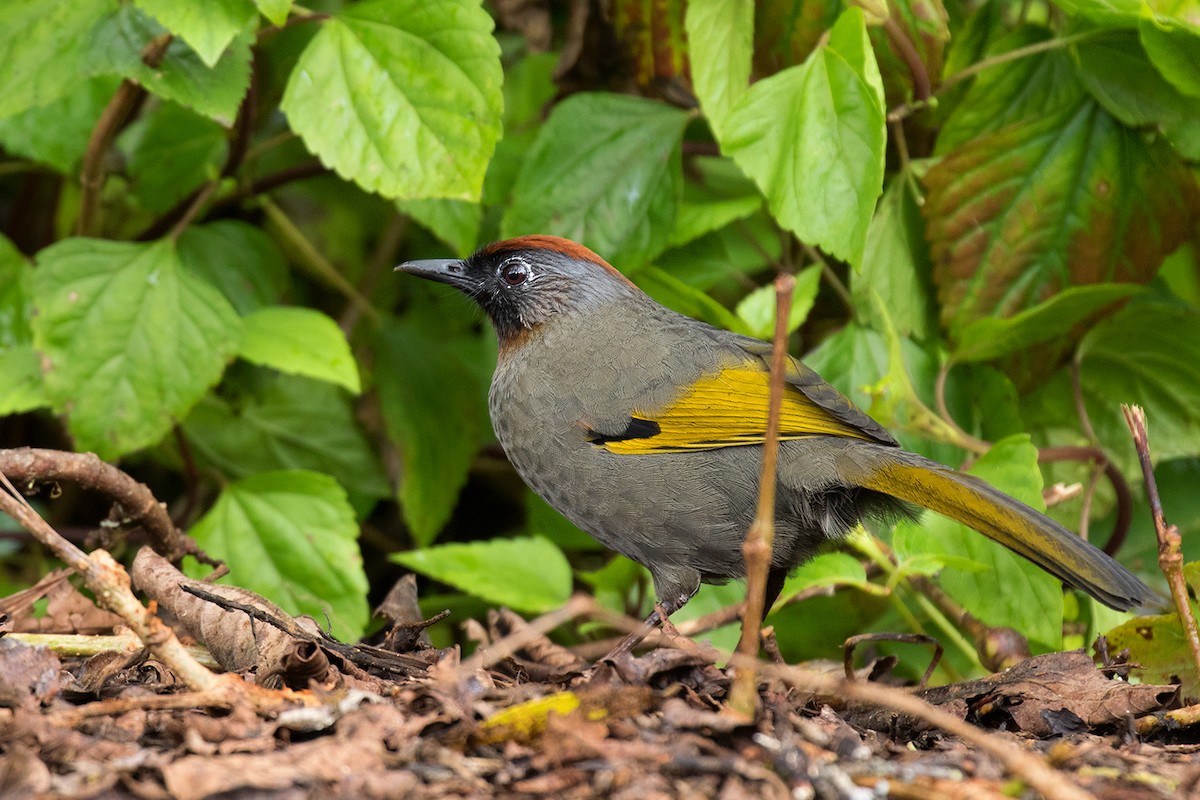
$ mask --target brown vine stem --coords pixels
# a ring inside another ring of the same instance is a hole
[[[752,720],[758,704],[756,657],[760,646],[760,631],[765,609],[768,577],[773,549],[776,488],[780,422],[787,355],[787,323],[796,280],[790,273],[783,273],[775,279],[776,315],[770,375],[768,409],[758,501],[755,517],[743,546],[747,580],[747,591],[742,633],[737,650],[748,659],[745,668],[738,668],[730,694],[729,707],[734,714]]]
[[[116,136],[129,119],[146,94],[145,89],[131,79],[125,79],[105,108],[92,131],[85,151],[80,176],[81,194],[79,215],[75,231],[82,236],[94,235],[99,227],[101,193],[104,182],[104,159]],[[169,34],[162,34],[149,42],[142,51],[141,58],[147,66],[156,67],[161,61],[173,37]]]
[[[1190,605],[1187,587],[1183,573],[1182,541],[1177,527],[1166,522],[1153,470],[1148,441],[1148,433],[1145,415],[1142,407],[1121,404],[1121,408],[1132,435],[1143,474],[1147,497],[1151,510],[1159,547],[1159,566],[1167,580],[1177,612],[1193,657],[1193,667],[1200,676],[1200,631]]]
[[[35,448],[0,449],[0,471],[19,484],[64,481],[76,484],[86,489],[101,492],[119,505],[124,519],[141,525],[151,539],[155,550],[169,560],[177,561],[185,555],[192,555],[203,563],[215,566],[220,563],[204,554],[191,539],[176,528],[163,505],[156,499],[148,487],[91,453],[78,453]]]

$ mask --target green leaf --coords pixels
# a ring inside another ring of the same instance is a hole
[[[763,208],[750,216],[705,235],[682,246],[667,250],[655,260],[655,265],[679,281],[693,288],[706,291],[718,285],[728,286],[732,290],[740,289],[746,277],[778,263],[782,256],[782,240],[777,226]]]
[[[385,326],[377,353],[376,377],[385,425],[390,439],[398,446],[404,465],[398,494],[404,517],[415,542],[424,546],[433,541],[450,516],[486,429],[486,411],[483,388],[459,355],[443,341],[394,323]]]
[[[210,395],[201,401],[183,423],[183,430],[198,460],[235,479],[273,470],[306,469],[331,474],[348,491],[356,508],[367,509],[372,500],[391,494],[380,463],[363,431],[358,427],[348,392],[332,384],[244,367],[232,385],[243,393],[226,400]]]
[[[0,377],[0,416],[24,412],[50,404],[43,383],[39,355],[33,350],[31,329],[33,269],[21,253],[4,237],[0,235]]]
[[[1197,32],[1175,27],[1163,28],[1154,22],[1144,19],[1139,21],[1138,29],[1141,43],[1154,66],[1177,90],[1191,97],[1200,97],[1200,36]]]
[[[293,0],[254,0],[259,12],[273,24],[281,27],[287,20],[293,4]]]
[[[397,203],[398,210],[408,215],[450,247],[458,257],[464,258],[472,253],[478,244],[483,215],[483,209],[479,203],[443,198],[401,201]]]
[[[777,601],[776,606],[785,604],[798,594],[811,588],[846,586],[869,590],[875,588],[870,586],[864,567],[858,559],[846,553],[824,553],[805,563],[788,577]]]
[[[291,125],[313,152],[343,177],[388,198],[446,197],[472,201],[479,200],[485,171],[500,133],[502,72],[491,18],[476,0],[445,0],[436,4],[417,0],[369,0],[349,6],[325,23],[301,55],[288,80],[281,106]]]
[[[1012,123],[1058,113],[1064,108],[1076,106],[1083,98],[1085,91],[1076,74],[1077,70],[1064,47],[1020,59],[982,72],[973,79],[970,88],[949,117],[939,133],[935,153],[942,155],[980,136],[997,131]],[[981,57],[993,57],[1025,47],[1043,45],[1054,37],[1043,27],[1023,26],[991,42]]]
[[[1043,650],[1060,649],[1062,636],[1063,598],[1060,581],[1028,561],[964,525],[939,516],[925,516],[918,522],[903,521],[897,525],[893,537],[893,545],[899,561],[922,555],[955,557],[986,565],[985,571],[963,571],[947,567],[942,573],[938,584],[959,603],[979,619],[992,626],[1008,626],[1022,632],[1036,648]],[[1042,478],[1037,465],[1037,450],[1029,441],[1028,436],[1021,435],[1008,438],[996,443],[973,467],[969,472],[1034,508],[1045,509],[1041,494]]]
[[[188,0],[135,0],[136,4],[156,19],[166,28],[186,41],[197,53],[206,66],[213,67],[236,36],[244,30],[257,18],[257,11],[251,0],[207,0],[201,4]]]
[[[667,244],[678,207],[682,182],[679,146],[688,114],[665,104],[625,95],[580,93],[570,97],[554,108],[525,161],[500,228],[503,237],[534,233],[556,234],[583,243],[622,269],[633,270],[655,257]]]
[[[32,293],[33,269],[24,256],[8,239],[0,234],[0,349],[20,344],[28,344],[33,340],[29,322],[33,312]]]
[[[914,194],[911,174],[902,172],[894,176],[879,205],[869,227],[861,270],[851,270],[851,289],[855,307],[869,313],[871,306],[870,292],[874,291],[887,306],[897,331],[902,335],[925,339],[933,330],[930,317],[928,278],[932,270],[919,207]]]
[[[0,375],[4,376],[0,384],[0,417],[12,414],[21,413],[50,405],[50,400],[46,393],[41,371],[39,356],[29,344],[21,344],[8,347],[0,347]]]
[[[255,475],[226,486],[212,508],[189,532],[203,550],[227,563],[235,584],[263,595],[291,614],[309,614],[323,626],[328,618],[333,637],[351,643],[361,637],[368,619],[367,582],[357,541],[359,529],[344,490],[328,475],[302,471],[282,471]]]
[[[94,74],[89,59],[89,44],[93,29],[102,19],[117,12],[118,4],[115,0],[5,0],[0,5],[0,63],[5,65],[4,91],[0,93],[0,119],[28,109],[53,102],[76,86],[81,78]]]
[[[736,313],[744,323],[751,336],[766,340],[773,339],[775,324],[776,298],[774,282],[760,287],[744,297],[737,306]],[[814,264],[802,270],[795,276],[796,283],[788,316],[787,331],[790,335],[803,324],[812,308],[820,287],[821,265]]]
[[[503,90],[504,103],[503,135],[487,168],[482,199],[484,204],[490,206],[506,206],[522,164],[544,120],[545,110],[558,91],[553,78],[559,58],[555,53],[531,54],[506,67]]]
[[[830,32],[828,41],[802,64],[755,83],[730,115],[720,140],[723,149],[761,188],[776,219],[799,237],[857,266],[862,261],[871,215],[882,188],[885,139],[884,97],[880,75],[867,38],[862,11],[854,7],[844,11]]]
[[[762,208],[762,198],[753,182],[746,178],[730,159],[700,156],[689,161],[689,179],[684,183],[683,196],[668,245],[678,247],[747,217]]]
[[[145,125],[131,128],[122,141],[133,140],[128,164],[132,192],[141,207],[156,213],[164,212],[218,173],[226,152],[226,130],[215,122],[173,103],[164,103],[140,121]]]
[[[1197,675],[1194,658],[1178,613],[1158,615],[1141,616],[1128,620],[1105,635],[1112,652],[1120,652],[1128,648],[1131,662],[1140,665],[1135,674],[1144,682],[1150,684],[1179,684],[1185,697],[1195,697],[1200,691],[1200,675]],[[1193,602],[1193,615],[1198,612]]]
[[[1046,301],[1007,318],[986,317],[970,323],[963,331],[952,357],[956,362],[979,361],[994,359],[1067,334],[1074,326],[1113,304],[1143,290],[1138,284],[1104,284],[1069,287]]]
[[[317,310],[300,307],[273,306],[259,309],[243,319],[243,336],[238,356],[250,362],[291,374],[300,375],[337,384],[356,394],[362,391],[356,362],[343,332],[332,319]]]
[[[179,38],[171,42],[161,63],[153,69],[138,59],[131,74],[145,89],[164,99],[176,102],[212,119],[226,127],[232,127],[241,103],[249,87],[250,80],[252,35],[246,34],[233,39],[214,66],[207,66],[195,51]]]
[[[1180,154],[1191,160],[1200,160],[1200,97],[1189,97],[1181,92],[1158,72],[1142,48],[1136,30],[1112,32],[1080,43],[1076,46],[1080,66],[1079,77],[1099,103],[1119,120],[1132,127],[1157,126]]]
[[[186,270],[170,240],[142,244],[75,238],[62,241],[40,252],[32,286],[37,313],[33,320],[34,344],[46,359],[46,387],[56,410],[68,414],[68,426],[80,450],[95,450],[102,458],[111,459],[157,442],[216,383],[235,350],[241,334],[241,321],[219,291]]]
[[[1200,313],[1196,309],[1172,304],[1133,301],[1118,313],[1097,324],[1081,341],[1076,355],[1087,412],[1107,453],[1132,454],[1128,435],[1119,404],[1141,404],[1147,415],[1152,456],[1157,460],[1200,453]]]
[[[711,127],[722,139],[730,114],[749,88],[754,44],[754,4],[738,0],[688,0],[685,22],[693,87]]]
[[[1068,286],[1109,281],[1141,283],[1150,279],[1162,261],[1191,231],[1200,203],[1196,182],[1163,141],[1149,141],[1121,126],[1092,101],[1056,113],[1024,120],[966,143],[932,167],[924,179],[929,191],[924,209],[944,323],[955,339],[971,321],[987,316],[1008,316],[1036,304]]]
[[[657,302],[675,311],[725,329],[741,333],[748,333],[748,327],[742,320],[704,292],[694,288],[656,267],[648,267],[639,271],[636,276],[637,285]]]
[[[190,271],[204,278],[223,293],[238,312],[244,316],[264,306],[277,303],[288,286],[287,264],[275,244],[260,228],[235,220],[221,220],[201,226],[189,226],[180,237],[178,243],[179,257]]]
[[[389,559],[427,576],[490,602],[525,612],[538,613],[558,608],[569,599],[572,587],[572,575],[569,563],[560,550],[547,540],[537,537],[525,538],[497,539],[459,544],[449,544],[392,554]]]
[[[25,157],[48,165],[63,173],[76,173],[93,129],[119,84],[117,76],[103,76],[77,82],[66,94],[47,104],[30,108],[18,114],[0,120],[0,143],[9,155]]]

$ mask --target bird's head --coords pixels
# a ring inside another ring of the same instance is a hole
[[[485,246],[465,260],[447,259],[412,261],[401,264],[397,270],[456,287],[476,301],[491,318],[503,346],[518,341],[542,325],[562,315],[580,314],[600,307],[607,302],[626,300],[643,294],[629,280],[591,250],[574,242],[554,236],[532,235],[501,241]]]

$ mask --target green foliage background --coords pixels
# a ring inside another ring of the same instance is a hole
[[[463,255],[492,239],[537,232],[569,236],[597,250],[663,304],[721,326],[765,337],[772,328],[771,276],[781,267],[799,274],[790,322],[793,350],[918,451],[974,470],[1033,504],[1047,481],[1082,482],[1084,493],[1051,512],[1101,541],[1113,527],[1114,493],[1082,446],[1102,454],[1140,486],[1118,404],[1145,405],[1168,512],[1198,558],[1200,447],[1200,4],[1193,0],[900,0],[854,4],[836,0],[614,0],[606,15],[585,4],[536,4],[521,18],[505,0],[330,0],[303,7],[286,0],[8,0],[0,6],[0,232],[0,444],[90,449],[144,479],[211,553],[230,562],[233,581],[329,622],[344,639],[366,630],[368,606],[406,566],[432,578],[425,601],[467,615],[499,602],[532,614],[558,605],[578,586],[613,608],[640,615],[651,598],[644,570],[606,554],[523,488],[495,448],[484,402],[496,344],[465,299],[390,271],[403,258]],[[957,525],[931,518],[856,538],[856,555],[823,555],[789,581],[786,597],[840,588],[778,611],[775,628],[789,658],[828,654],[847,634],[876,629],[928,629],[953,642],[947,675],[979,671],[973,648],[910,579],[937,573],[949,597],[987,624],[1021,629],[1038,650],[1079,644],[1122,618],[1060,591],[1056,581]],[[1148,575],[1154,568],[1154,538],[1139,500],[1122,559]],[[92,501],[71,493],[46,508],[58,525],[94,525]],[[38,557],[9,541],[4,582],[19,587],[39,576]],[[738,585],[707,587],[679,616],[697,616],[739,600]]]

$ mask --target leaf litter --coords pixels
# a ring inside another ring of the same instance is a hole
[[[749,798],[995,797],[1037,794],[990,754],[908,713],[820,691],[804,691],[768,668],[762,673],[757,720],[740,719],[725,708],[731,674],[700,647],[673,642],[593,667],[543,634],[538,623],[499,608],[469,631],[480,647],[470,659],[428,645],[412,584],[397,586],[384,607],[391,624],[375,646],[334,643],[314,625],[290,617],[251,592],[186,580],[162,559],[145,550],[134,565],[135,579],[175,627],[251,682],[289,685],[308,702],[279,705],[269,713],[246,704],[188,705],[186,688],[147,650],[63,658],[7,635],[0,642],[0,797],[113,797],[198,799],[216,797],[474,798],[478,797]],[[1178,704],[1177,687],[1129,684],[1122,665],[1098,667],[1081,651],[1035,656],[998,675],[917,692],[924,700],[1052,765],[1083,796],[1131,798],[1187,797],[1200,779],[1199,736],[1187,729],[1136,734],[1134,721]],[[67,633],[82,618],[73,604],[53,621]],[[7,603],[9,633],[23,612]],[[68,580],[50,583],[78,593]]]

